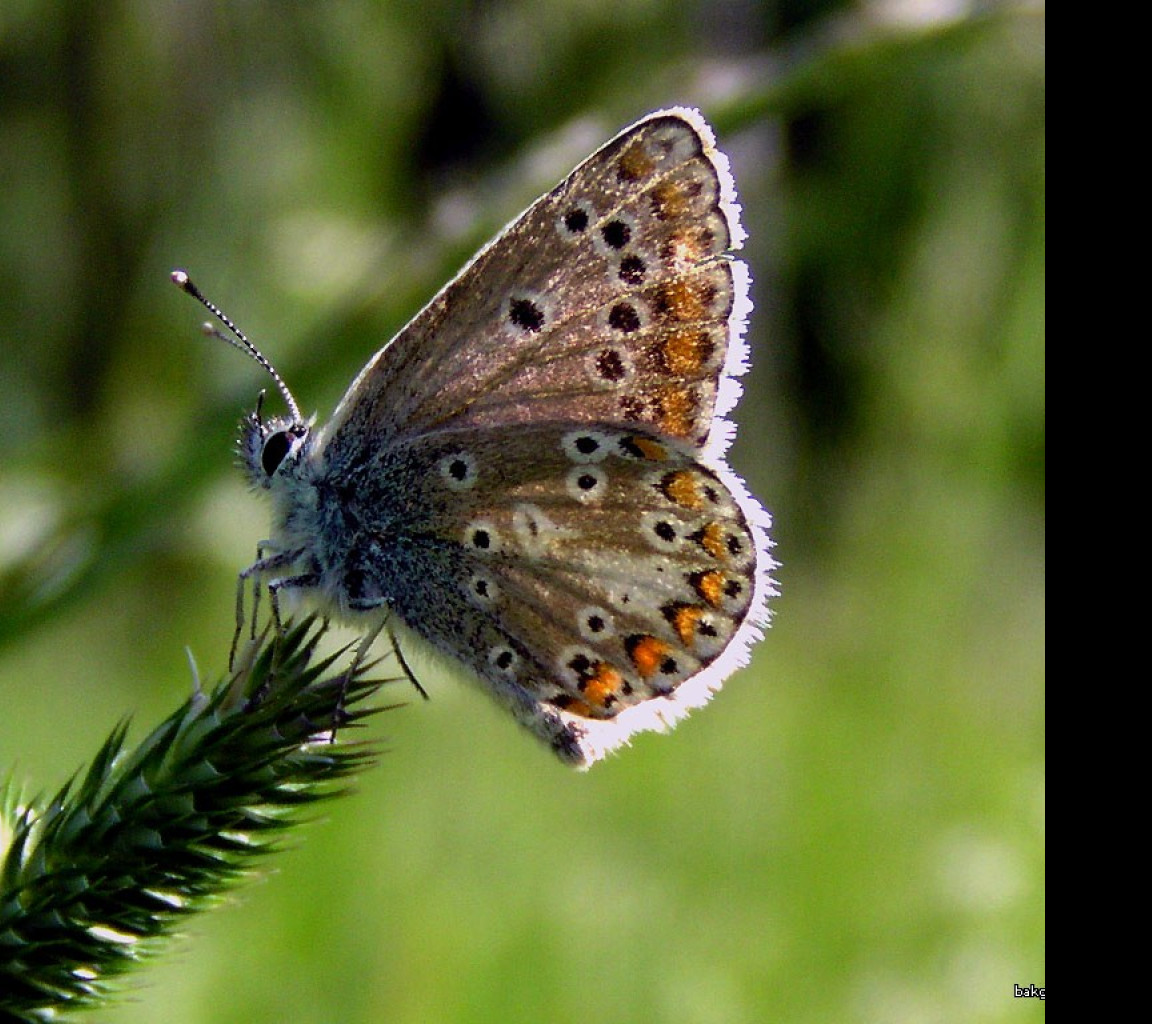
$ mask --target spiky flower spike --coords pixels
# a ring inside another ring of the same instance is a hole
[[[382,708],[365,708],[363,701],[382,684],[366,675],[372,666],[344,651],[319,661],[314,655],[324,627],[308,621],[264,634],[253,646],[248,658],[209,695],[198,692],[133,750],[125,749],[126,723],[113,730],[88,769],[41,806],[19,807],[12,787],[0,787],[0,1020],[40,1021],[56,1019],[62,1011],[101,1004],[114,992],[113,979],[157,951],[182,918],[209,905],[254,868],[257,856],[274,851],[276,833],[299,822],[301,808],[344,791],[337,783],[373,762],[375,748],[349,739],[349,726]]]

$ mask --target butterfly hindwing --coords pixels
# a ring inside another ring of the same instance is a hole
[[[441,430],[398,442],[362,475],[346,466],[345,478],[370,477],[374,489],[359,488],[343,500],[344,513],[362,524],[374,554],[357,564],[357,573],[369,572],[371,593],[383,598],[413,632],[470,667],[518,715],[564,753],[578,732],[658,698],[675,708],[678,688],[690,679],[715,688],[732,669],[730,658],[747,646],[733,642],[759,626],[763,598],[757,573],[759,538],[730,487],[686,446],[642,432],[589,429],[574,423]]]

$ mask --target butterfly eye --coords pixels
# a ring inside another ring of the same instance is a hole
[[[291,440],[288,431],[282,430],[270,435],[265,442],[261,454],[261,464],[267,476],[271,477],[279,467],[291,449]]]

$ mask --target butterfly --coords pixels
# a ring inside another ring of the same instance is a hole
[[[307,420],[273,366],[179,270],[172,277],[214,311],[235,337],[225,337],[271,373],[289,413],[265,419],[260,406],[241,424],[240,453],[250,482],[271,494],[274,526],[257,562],[242,575],[264,580],[272,594],[304,598],[327,615],[369,631],[385,622],[402,647],[416,637],[466,666],[484,689],[568,763],[585,768],[644,730],[664,730],[707,700],[741,664],[768,623],[773,583],[769,516],[725,460],[735,427],[723,417],[736,403],[747,364],[748,268],[730,255],[744,240],[733,180],[708,124],[696,110],[674,107],[644,117],[608,142],[495,236],[359,373],[326,426]]]

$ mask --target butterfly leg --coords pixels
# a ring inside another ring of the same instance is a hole
[[[264,540],[258,543],[256,551],[256,560],[241,576],[241,580],[248,578],[253,578],[253,607],[250,632],[250,639],[255,640],[261,593],[259,577],[263,572],[279,567],[283,564],[287,564],[287,560],[279,559],[277,554],[270,555],[266,554],[272,546],[272,541]],[[242,609],[238,608],[238,621],[242,621]],[[242,601],[242,593],[243,587],[241,586],[238,601]]]
[[[344,676],[338,701],[333,714],[333,727],[330,740],[335,741],[337,728],[344,723],[344,714],[346,703],[348,682],[360,671],[366,660],[372,646],[385,627],[388,616],[384,615],[380,622],[361,638],[357,645],[355,654],[348,670]]]
[[[404,656],[396,633],[390,629],[389,634],[398,661],[409,681],[420,695],[426,700],[430,700],[429,694],[415,676],[407,660]]]
[[[273,620],[277,632],[282,632],[282,619],[280,610],[279,597],[280,591],[286,589],[304,589],[318,586],[321,577],[316,573],[306,573],[294,576],[272,579],[267,585],[272,611]]]
[[[251,622],[250,638],[255,640],[260,596],[260,577],[273,570],[293,564],[300,556],[301,552],[295,551],[277,552],[271,555],[264,554],[271,546],[270,542],[262,541],[257,547],[257,557],[254,563],[237,575],[236,624],[229,655],[229,669],[233,669],[245,621],[244,602],[245,588],[249,580],[253,580],[253,604]],[[281,629],[278,605],[273,596],[273,612],[277,630]],[[272,581],[281,585],[288,585],[292,580],[287,579],[282,581]],[[268,589],[272,592],[271,582]]]
[[[388,631],[393,650],[402,669],[418,693],[425,699],[429,699],[428,693],[415,677],[401,650],[396,633],[390,627]],[[360,611],[370,611],[376,609],[389,607],[387,599],[382,597],[353,597],[348,602],[349,609]],[[386,616],[367,638],[369,645],[377,637],[389,620]]]

